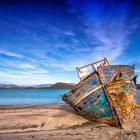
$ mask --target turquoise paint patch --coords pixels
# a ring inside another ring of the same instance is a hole
[[[92,117],[90,118],[98,119],[108,117],[113,116],[112,110],[111,109],[109,105],[107,97],[103,89],[104,88],[101,88],[95,91],[87,97],[82,101],[78,104],[83,107],[83,111],[87,113]],[[100,95],[99,98],[96,99],[96,101],[95,101],[95,97],[98,95],[96,94]]]

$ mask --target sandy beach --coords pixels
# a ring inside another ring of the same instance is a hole
[[[60,105],[61,104],[57,105],[48,105],[26,106],[22,106],[18,107],[14,106],[1,106],[0,109],[0,140],[29,140],[33,139],[38,140],[36,139],[43,140],[51,140],[56,139],[60,140],[67,139],[75,139],[79,140],[83,139],[112,140],[112,139],[117,140],[139,140],[140,138],[140,104],[137,105],[136,110],[136,120],[133,129],[129,130],[123,130],[116,127],[101,123],[99,123],[91,122],[78,115],[73,108],[72,108],[68,105],[64,104]]]

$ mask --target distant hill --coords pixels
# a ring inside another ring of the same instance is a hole
[[[12,84],[0,84],[0,89],[9,89],[18,88],[19,86]]]
[[[51,84],[43,84],[39,85],[25,86],[20,86],[12,84],[0,84],[0,89],[70,89],[76,84],[72,83],[67,83],[57,82],[59,83]],[[140,84],[138,84],[136,85],[137,89],[140,89]]]
[[[48,89],[71,89],[74,85],[71,84],[58,82],[58,83],[55,84],[49,87],[46,88]]]
[[[75,85],[72,83],[67,83],[57,82],[59,83],[51,84],[43,84],[39,85],[25,86],[20,86],[12,84],[0,84],[0,89],[69,89],[73,87]]]
[[[42,84],[38,85],[34,85],[30,87],[39,88],[44,88],[49,87],[54,84]]]

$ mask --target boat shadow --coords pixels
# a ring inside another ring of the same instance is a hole
[[[64,111],[72,113],[76,115],[79,115],[77,111],[70,106],[66,104],[62,105],[61,105],[59,109]]]

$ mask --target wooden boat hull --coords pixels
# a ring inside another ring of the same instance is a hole
[[[83,80],[81,81],[72,89],[68,93],[63,96],[63,100],[67,103],[71,105],[74,109],[78,111],[80,115],[90,120],[102,122],[107,122],[105,123],[116,125],[114,126],[122,127],[123,125],[135,108],[136,102],[135,98],[135,94],[136,88],[134,83],[131,79],[134,73],[134,68],[126,65],[108,65],[110,66],[100,67],[96,71],[92,73],[87,77]],[[121,77],[117,77],[119,73],[121,73]]]

